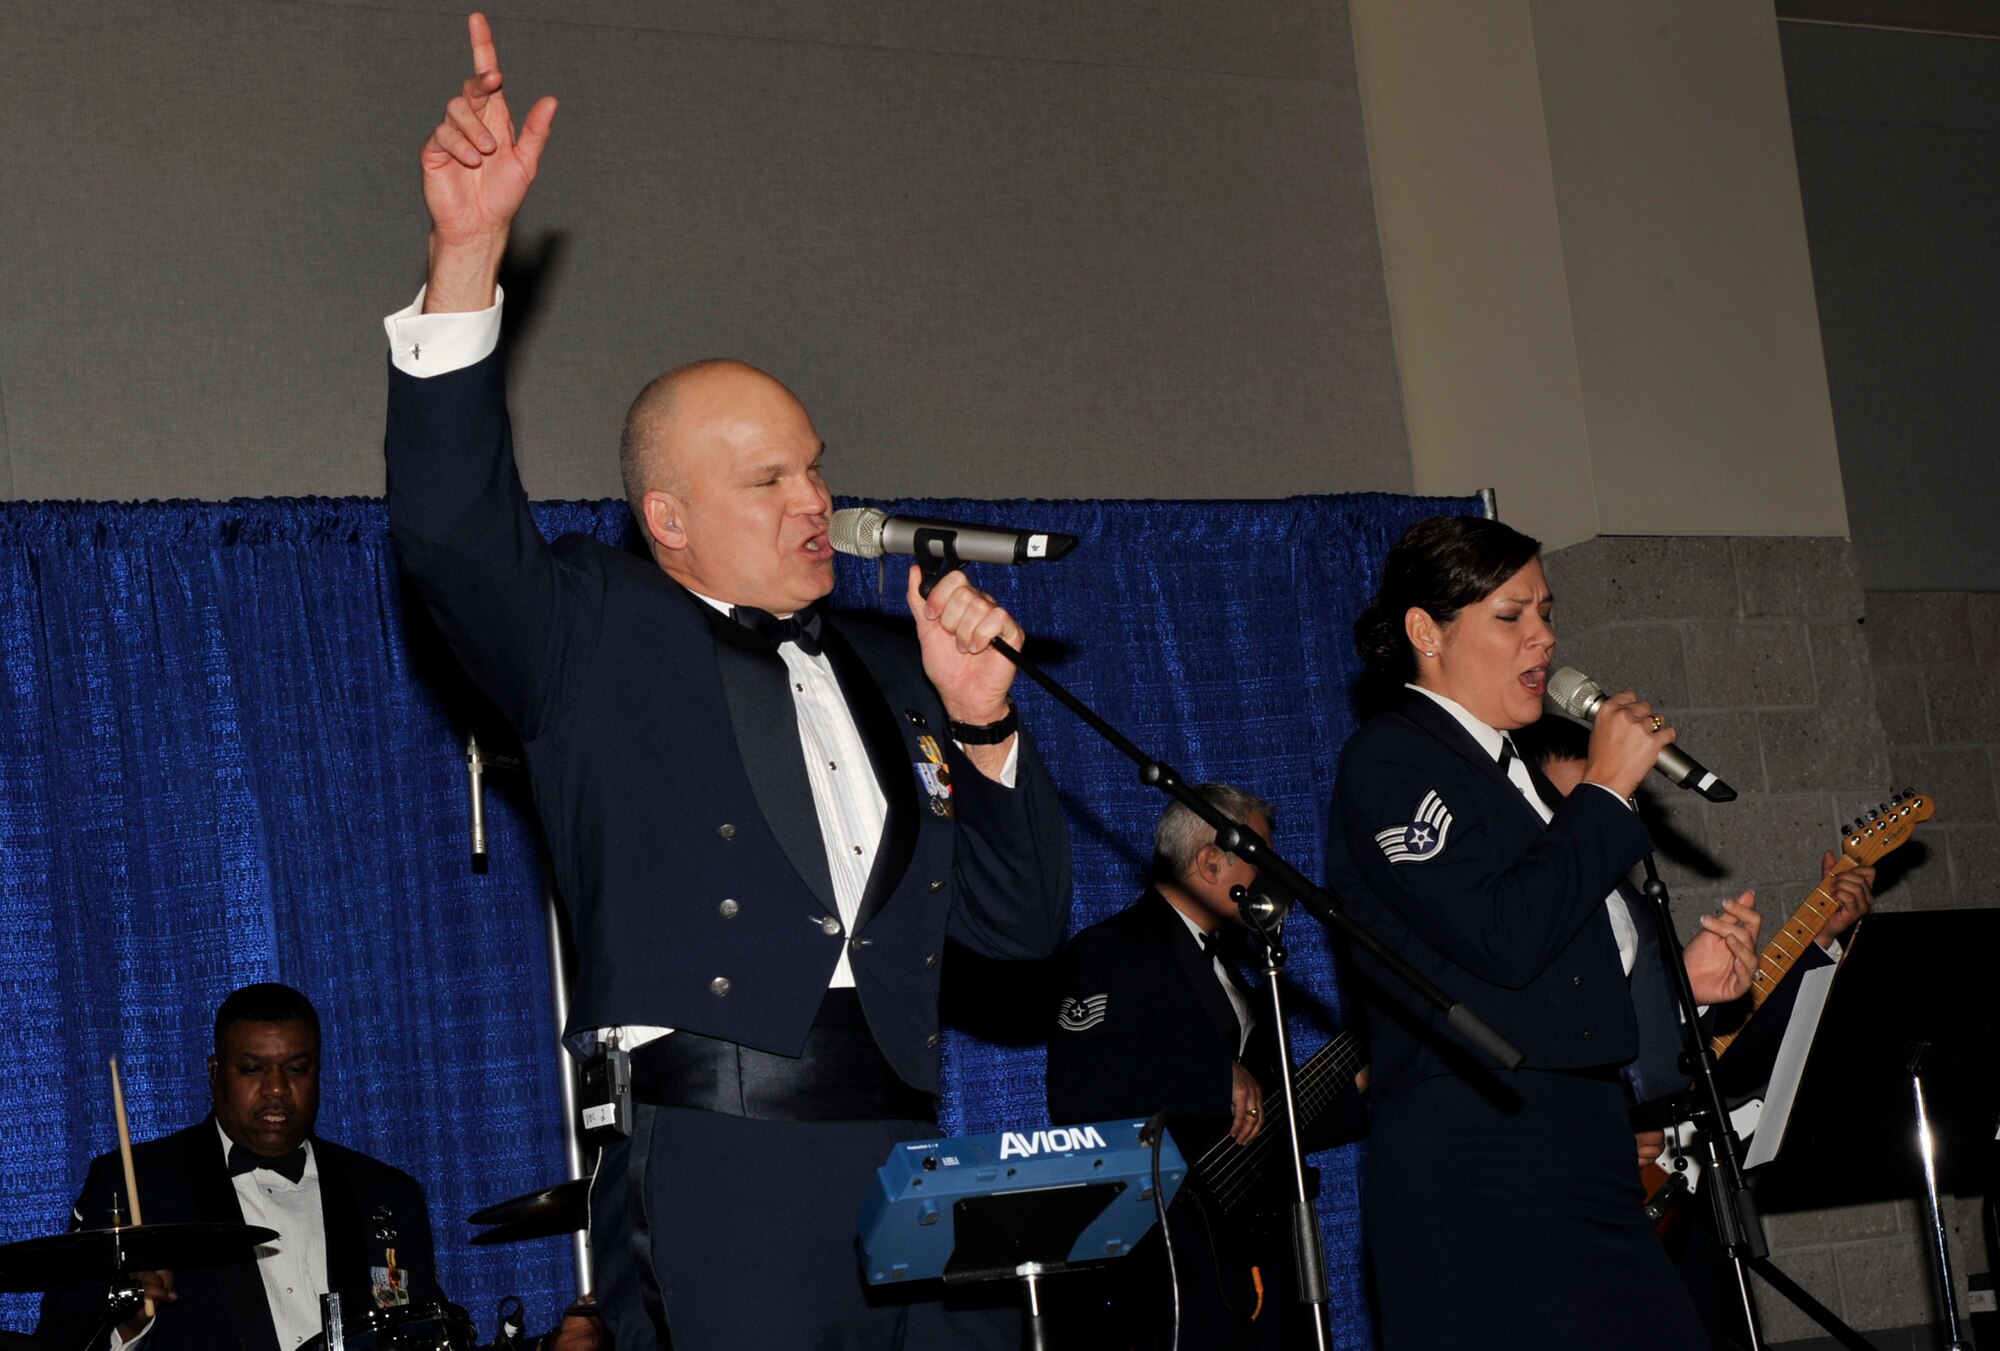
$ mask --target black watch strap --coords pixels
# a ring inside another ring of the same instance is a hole
[[[1010,705],[1007,715],[997,722],[980,725],[950,721],[949,726],[952,739],[963,745],[992,745],[1004,742],[1019,730],[1020,722],[1017,709]]]

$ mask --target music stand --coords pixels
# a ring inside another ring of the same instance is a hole
[[[2000,910],[1915,911],[1870,915],[1855,932],[1821,1022],[1782,1148],[1759,1178],[1757,1192],[1766,1210],[1920,1197],[1951,1342],[1959,1343],[1956,1297],[1950,1282],[1950,1254],[1935,1202],[1938,1191],[1979,1194],[1991,1176],[1996,1119],[2000,1119],[2000,1076],[1994,1073],[1996,1047],[2000,1047],[2000,1002],[1994,999],[1995,962],[2000,956]],[[1936,1165],[1931,1171],[1917,1143],[1917,1094],[1921,1093]]]

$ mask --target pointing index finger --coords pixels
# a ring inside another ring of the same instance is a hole
[[[477,76],[500,69],[490,24],[483,13],[475,11],[468,16],[468,26],[474,71]]]

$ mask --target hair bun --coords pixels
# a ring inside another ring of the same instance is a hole
[[[1397,666],[1403,658],[1404,639],[1384,607],[1378,602],[1365,609],[1354,624],[1353,634],[1356,650],[1363,659],[1373,666]]]

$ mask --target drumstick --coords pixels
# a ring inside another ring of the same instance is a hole
[[[126,1186],[131,1223],[135,1226],[143,1224],[141,1212],[126,1109],[123,1096],[118,1059],[114,1054],[109,1061],[112,1088],[122,1167]],[[143,1301],[143,1312],[149,1320],[156,1316],[152,1297],[148,1296]]]

